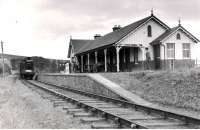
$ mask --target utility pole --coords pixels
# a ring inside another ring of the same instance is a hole
[[[2,65],[3,71],[2,69],[3,77],[4,79],[4,58],[3,45],[3,41],[1,39],[1,43],[2,55]]]

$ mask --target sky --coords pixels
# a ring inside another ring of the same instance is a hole
[[[112,31],[112,27],[115,25],[121,25],[122,27],[134,22],[142,18],[149,16],[152,8],[153,8],[155,16],[171,27],[178,26],[178,20],[180,17],[182,26],[184,27],[200,40],[200,0],[0,0],[0,38],[4,43],[4,52],[10,54],[29,56],[40,56],[48,58],[61,59],[67,59],[68,44],[70,36],[73,38],[92,39],[95,34],[99,34],[103,35]]]

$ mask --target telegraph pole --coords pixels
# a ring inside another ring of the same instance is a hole
[[[2,65],[3,71],[2,69],[3,77],[4,79],[4,58],[3,45],[3,41],[1,39],[1,43],[2,55]]]

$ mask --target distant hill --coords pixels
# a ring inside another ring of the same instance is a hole
[[[4,54],[4,58],[6,58],[8,60],[15,59],[19,59],[17,58],[22,59],[26,57],[27,56],[22,56],[9,54]],[[0,59],[2,55],[0,53]]]
[[[11,69],[12,67],[10,66],[12,66],[11,62],[13,59],[17,59],[20,60],[26,57],[24,56],[14,55],[8,54],[4,54],[4,63],[7,64]],[[2,65],[2,56],[0,53],[0,62]]]
[[[54,73],[62,71],[64,71],[65,67],[65,63],[69,62],[69,60],[52,59],[45,58],[38,56],[32,56],[32,58],[34,62],[35,70],[38,72],[43,72]],[[4,54],[5,71],[8,73],[11,73],[13,71],[19,71],[19,65],[22,59],[23,59],[28,56],[23,56],[8,54]],[[0,73],[2,73],[2,62],[1,53],[0,56]]]

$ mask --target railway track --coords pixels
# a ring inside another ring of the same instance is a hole
[[[36,81],[27,81],[23,80],[22,82],[26,85],[31,85],[41,89],[49,93],[44,97],[54,101],[54,105],[57,106],[61,105],[64,109],[68,111],[68,113],[72,113],[74,117],[80,117],[80,120],[84,123],[91,123],[91,128],[141,128],[146,129],[144,128],[157,129],[155,128],[163,129],[167,128],[168,129],[181,129],[200,128],[200,120],[190,117],[169,112],[135,104],[122,100],[113,99],[108,97],[93,94],[84,92],[79,90],[72,89],[68,89],[62,86],[58,86]],[[70,102],[74,104],[74,105],[68,103]]]

